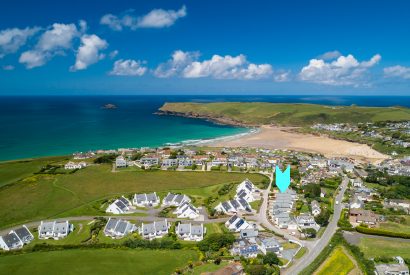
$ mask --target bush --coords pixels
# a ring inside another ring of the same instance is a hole
[[[263,264],[267,264],[271,266],[272,265],[277,265],[279,264],[279,260],[276,254],[272,252],[268,252],[267,254],[263,256]]]
[[[97,157],[94,161],[94,163],[98,164],[107,163],[111,163],[116,160],[117,155],[115,154],[106,154],[108,155],[103,155],[99,157]]]
[[[325,226],[329,223],[330,213],[328,210],[324,209],[322,209],[321,213],[315,217],[315,221],[321,226]]]
[[[202,251],[217,251],[222,248],[224,247],[228,247],[234,243],[235,239],[234,235],[230,233],[215,233],[209,235],[203,240],[198,243],[198,248]]]
[[[372,228],[368,228],[361,225],[356,227],[356,231],[360,232],[360,233],[373,235],[386,236],[390,237],[401,238],[410,239],[410,235],[409,233],[399,232],[393,232],[381,229]]]

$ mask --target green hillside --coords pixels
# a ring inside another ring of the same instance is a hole
[[[261,125],[266,124],[275,124],[287,126],[302,126],[311,125],[317,123],[355,123],[359,122],[392,121],[410,120],[410,109],[403,107],[370,107],[348,106],[330,106],[311,104],[287,104],[254,102],[225,102],[221,103],[166,103],[159,109],[162,113],[167,114],[182,115],[192,117],[206,118],[229,124]]]

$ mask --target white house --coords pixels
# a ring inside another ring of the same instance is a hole
[[[0,236],[0,248],[7,251],[21,248],[26,244],[30,243],[34,238],[34,237],[29,230],[24,224],[23,226],[14,230],[12,230],[7,234],[3,236]]]
[[[106,210],[107,213],[120,214],[128,213],[130,210],[131,202],[123,196],[121,197],[113,202],[114,203],[110,204]]]
[[[350,202],[349,204],[349,208],[352,209],[357,209],[364,208],[364,204],[363,201],[358,198],[358,196],[354,196]]]
[[[87,163],[83,161],[78,163],[76,163],[71,161],[69,162],[68,163],[64,165],[64,169],[69,170],[77,169],[81,169],[87,166]]]
[[[225,225],[230,231],[239,232],[244,229],[250,228],[251,226],[245,219],[241,218],[236,215],[233,215],[225,224]]]
[[[74,230],[74,226],[67,221],[59,222],[55,221],[51,222],[44,222],[42,220],[38,228],[38,238],[41,239],[51,239],[58,240],[67,237],[69,233],[73,231]]]
[[[115,163],[116,167],[118,168],[122,168],[127,166],[127,162],[123,156],[121,155],[117,157]]]
[[[363,182],[361,178],[354,178],[356,179],[352,179],[351,182],[353,187],[363,187]]]
[[[317,232],[320,228],[320,226],[316,223],[314,219],[311,215],[303,214],[297,217],[296,218],[296,222],[298,226],[299,230],[307,229],[308,228],[312,228],[316,230]]]
[[[316,216],[320,214],[321,212],[321,208],[319,203],[315,200],[314,199],[311,203],[311,212],[313,216]]]
[[[177,208],[173,213],[177,215],[178,218],[184,218],[195,219],[199,217],[199,210],[190,203],[187,201],[184,202],[184,203],[177,207]]]
[[[166,219],[163,221],[155,221],[152,223],[142,224],[139,230],[139,234],[144,238],[147,239],[162,238],[164,235],[168,234],[168,230],[170,226]]]
[[[198,225],[186,224],[179,223],[176,229],[176,233],[178,237],[178,238],[189,241],[202,241],[206,230],[206,228],[204,228],[203,224]]]
[[[158,206],[160,202],[160,198],[157,196],[156,192],[151,193],[135,194],[133,198],[133,204],[139,207],[153,207]]]
[[[162,160],[162,166],[167,167],[179,166],[178,165],[178,160],[176,159],[166,159]]]
[[[277,240],[273,237],[269,238],[267,238],[262,240],[259,249],[265,254],[269,252],[272,252],[279,255],[281,250],[282,252],[283,248]]]
[[[109,237],[116,239],[122,238],[128,234],[134,232],[137,228],[136,226],[128,221],[120,219],[113,218],[109,218],[109,219],[104,229],[104,234]]]
[[[163,200],[162,206],[179,206],[185,202],[191,202],[191,199],[187,196],[183,194],[178,194],[168,193],[166,197]]]

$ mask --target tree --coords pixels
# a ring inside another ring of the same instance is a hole
[[[311,238],[315,238],[317,233],[315,229],[311,228],[305,228],[307,229],[303,229],[302,232],[303,233],[308,237]]]
[[[306,198],[310,198],[315,199],[313,198],[318,198],[320,197],[321,189],[319,184],[310,183],[306,185],[303,188],[305,195]]]
[[[315,217],[315,221],[321,226],[325,226],[327,225],[329,221],[330,215],[329,211],[327,209],[323,209],[320,214]]]
[[[263,256],[263,264],[267,264],[271,266],[272,265],[277,265],[279,264],[279,260],[276,254],[272,252],[267,252],[269,253],[265,253],[267,254]]]
[[[221,248],[230,246],[234,243],[235,239],[234,235],[230,233],[214,233],[209,235],[203,240],[198,243],[198,248],[202,251],[217,251]]]

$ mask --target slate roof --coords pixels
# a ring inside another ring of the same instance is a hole
[[[24,242],[31,241],[33,238],[29,230],[24,226],[22,226],[15,230],[14,230],[18,237]]]
[[[20,242],[19,238],[18,238],[16,233],[13,232],[3,236],[3,240],[9,248],[13,247],[20,243]]]

